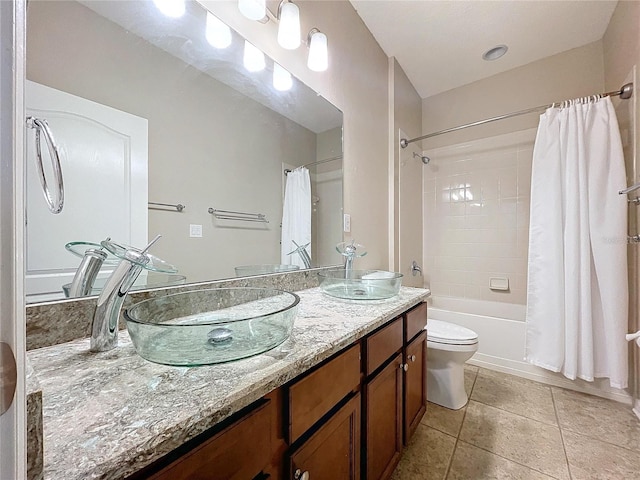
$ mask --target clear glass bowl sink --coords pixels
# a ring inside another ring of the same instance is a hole
[[[185,292],[158,297],[143,301],[125,310],[124,314],[128,331],[138,354],[149,361],[173,366],[195,366],[221,363],[248,357],[265,352],[281,344],[290,336],[300,299],[296,294],[279,290],[258,288],[221,288]]]
[[[375,300],[389,298],[397,295],[401,286],[403,275],[399,273],[376,270],[353,270],[335,269],[318,273],[320,280],[320,287],[324,293],[334,297],[346,299],[361,300]]]

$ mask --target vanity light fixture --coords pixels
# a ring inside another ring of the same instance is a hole
[[[238,0],[238,7],[240,11],[245,17],[249,19],[258,21],[263,19],[266,15],[266,0]]]
[[[161,13],[168,17],[174,18],[178,18],[185,14],[185,0],[152,0]]]
[[[209,12],[207,12],[206,21],[206,28],[205,35],[209,44],[216,48],[221,49],[227,48],[231,44],[232,38],[230,28],[218,18]]]
[[[307,64],[308,68],[313,71],[319,72],[327,70],[328,66],[328,55],[327,36],[318,29],[313,27],[309,33],[307,39],[307,43],[309,47],[309,52]]]
[[[300,34],[300,19],[298,6],[288,0],[282,0],[278,9],[278,17],[279,21],[277,39],[278,42],[281,47],[286,49],[293,50],[299,47],[301,43]]]
[[[288,71],[278,64],[274,62],[273,79],[273,85],[276,90],[281,91],[287,91],[291,89],[293,84],[292,76]]]
[[[266,64],[265,59],[264,53],[252,44],[245,40],[243,60],[244,67],[250,72],[256,72],[260,71],[264,69]]]

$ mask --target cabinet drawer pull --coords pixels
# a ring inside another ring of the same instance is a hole
[[[400,369],[406,371],[404,372],[408,371],[409,366],[407,365],[409,364],[403,364],[401,363],[399,367]]]
[[[308,480],[310,479],[310,475],[308,471],[304,471],[303,473],[300,469],[297,469],[294,474],[294,476],[295,480]]]
[[[409,355],[409,359],[411,362],[415,362],[416,358],[416,356],[415,355],[411,355],[410,357]]]

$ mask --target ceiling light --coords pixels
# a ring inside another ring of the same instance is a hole
[[[328,66],[328,55],[327,36],[316,28],[313,28],[309,33],[308,37],[309,53],[307,65],[309,69],[319,72],[327,70]]]
[[[281,47],[292,50],[298,48],[301,42],[300,37],[300,23],[299,10],[298,6],[291,2],[286,0],[283,0],[279,8],[279,25],[278,29],[277,40]]]
[[[497,59],[501,57],[507,53],[508,47],[505,45],[499,45],[490,49],[483,54],[482,58],[487,61],[492,61]]]
[[[227,48],[230,45],[232,40],[230,28],[219,19],[207,11],[206,24],[206,33],[205,31],[206,38],[210,45],[216,48],[221,49]]]
[[[290,90],[293,84],[292,77],[288,71],[278,64],[274,62],[273,81],[273,85],[276,90],[281,91],[286,91]]]
[[[238,0],[238,7],[241,13],[247,18],[251,20],[262,20],[266,15],[266,0]]]
[[[152,0],[156,6],[165,16],[173,18],[177,18],[182,16],[185,12],[185,0]]]
[[[247,41],[245,40],[243,63],[246,69],[251,72],[257,72],[263,70],[265,67],[265,57],[263,52]]]

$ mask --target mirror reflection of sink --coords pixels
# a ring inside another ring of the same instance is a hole
[[[377,270],[356,270],[334,269],[318,273],[320,280],[320,287],[324,293],[334,297],[346,299],[361,300],[376,300],[389,298],[397,295],[401,286],[403,275],[399,273]]]
[[[142,272],[128,292],[134,291],[173,286],[184,284],[186,283],[186,276],[175,274],[169,274],[158,272]],[[92,289],[88,295],[99,295],[106,282],[108,277],[95,279],[95,281]],[[71,282],[62,286],[66,298],[70,298]]]
[[[140,302],[126,310],[124,316],[131,339],[138,354],[149,361],[173,366],[196,366],[227,362],[256,355],[272,349],[284,342],[290,336],[300,299],[296,294],[280,290],[257,288],[221,288],[217,289],[197,290],[158,297]]]
[[[301,268],[297,265],[277,264],[259,264],[257,265],[244,265],[235,267],[236,276],[240,277],[276,273],[284,273],[298,270]]]

